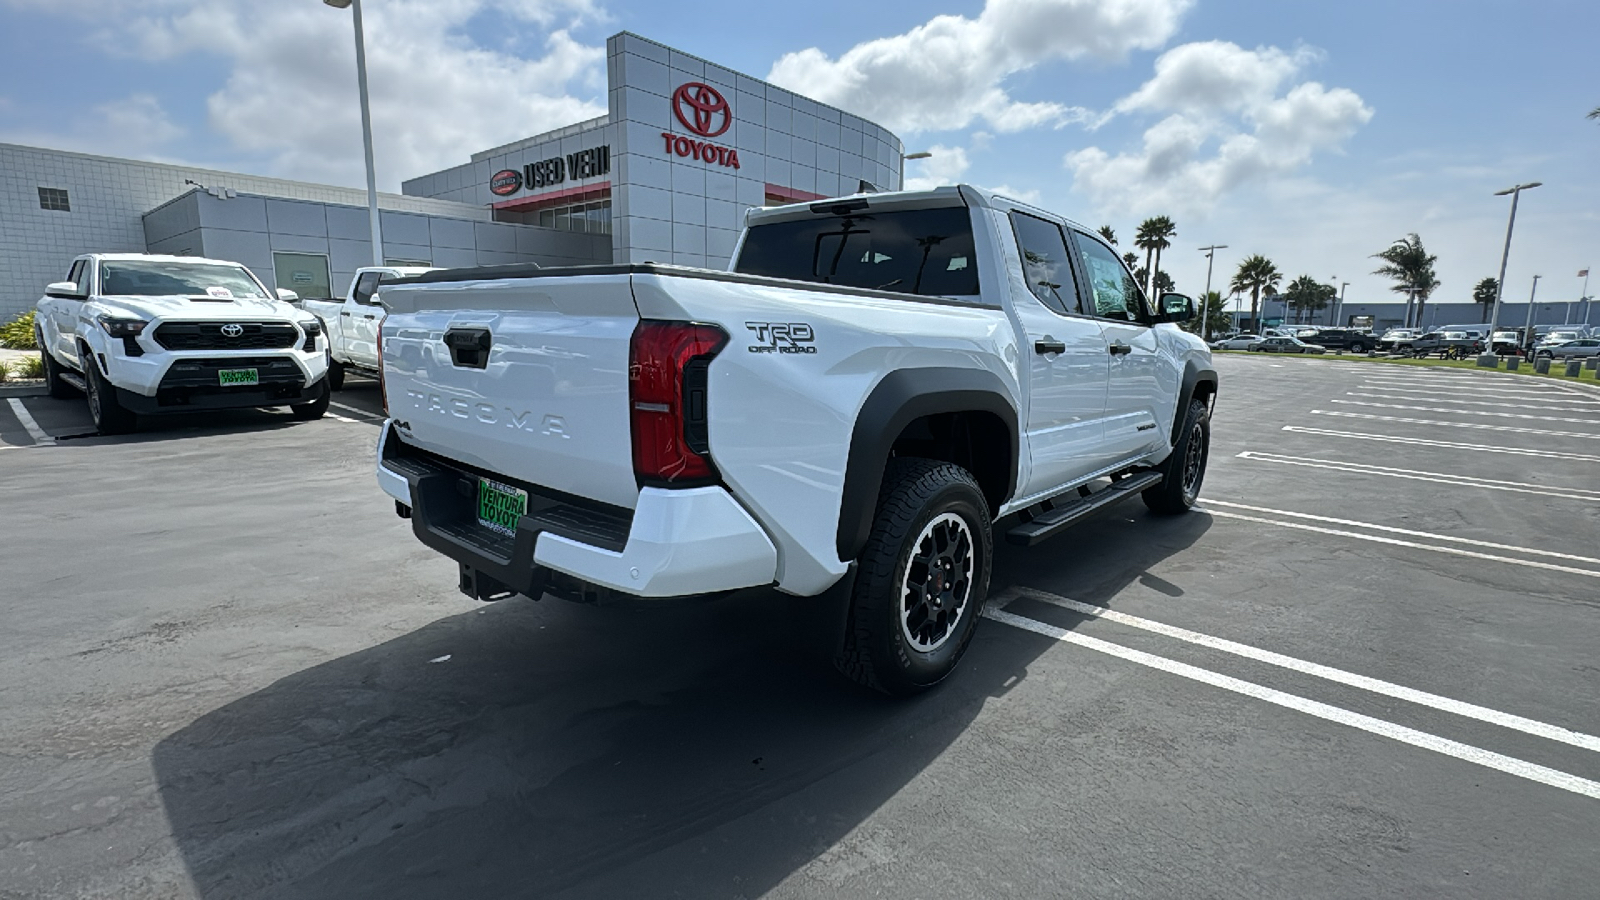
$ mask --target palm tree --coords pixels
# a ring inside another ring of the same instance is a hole
[[[1587,118],[1594,119],[1600,119],[1600,107],[1597,107],[1589,113],[1588,112]]]
[[[1318,282],[1310,275],[1302,275],[1290,283],[1284,295],[1289,306],[1297,310],[1297,320],[1303,319],[1306,312],[1311,312],[1314,321],[1315,313],[1327,307],[1335,292],[1334,287]]]
[[[1373,272],[1395,280],[1390,290],[1408,295],[1408,313],[1410,297],[1415,297],[1418,302],[1414,321],[1420,324],[1423,320],[1423,310],[1428,298],[1441,285],[1433,268],[1438,256],[1428,255],[1418,234],[1412,233],[1404,238],[1394,241],[1391,246],[1372,257],[1383,260],[1386,264]]]
[[[1138,247],[1146,251],[1146,270],[1150,273],[1158,272],[1160,252],[1171,246],[1170,238],[1176,235],[1175,224],[1166,215],[1147,219],[1139,225],[1134,244]],[[1147,285],[1147,292],[1154,292],[1154,281]]]
[[[1498,280],[1491,277],[1482,279],[1473,289],[1473,300],[1483,307],[1482,322],[1488,323],[1492,305],[1494,305],[1498,291]]]
[[[1132,251],[1127,251],[1121,258],[1130,270],[1135,270],[1139,268],[1139,263],[1137,254]]]
[[[1260,297],[1264,289],[1269,293],[1275,293],[1275,288],[1283,277],[1274,264],[1264,256],[1257,254],[1248,257],[1241,262],[1229,286],[1230,291],[1238,292],[1249,291],[1251,298],[1251,317],[1252,327],[1259,331],[1260,327],[1258,309]]]
[[[1109,225],[1102,225],[1098,230],[1099,234],[1107,240],[1107,242],[1114,246],[1118,244],[1117,238],[1114,229]]]

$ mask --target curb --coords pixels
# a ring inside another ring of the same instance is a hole
[[[13,384],[9,382],[0,383],[0,398],[15,397],[48,396],[48,388],[43,381],[33,383],[19,384]]]

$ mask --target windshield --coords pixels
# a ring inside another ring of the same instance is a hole
[[[753,226],[748,232],[733,271],[748,274],[932,296],[975,296],[980,293],[970,214],[966,207],[830,215]]]
[[[223,300],[237,298],[262,298],[266,296],[248,271],[241,266],[209,263],[143,260],[120,260],[101,262],[101,295],[165,296],[170,295],[199,296]]]

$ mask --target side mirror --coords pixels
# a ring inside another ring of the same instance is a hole
[[[300,299],[297,293],[288,289],[278,288],[276,291],[277,298],[281,301],[293,303]]]
[[[78,285],[73,282],[56,282],[48,285],[45,290],[45,295],[52,298],[81,299],[84,295],[79,292]]]
[[[1158,322],[1183,322],[1194,318],[1196,314],[1195,305],[1193,299],[1185,295],[1169,292],[1161,295]]]

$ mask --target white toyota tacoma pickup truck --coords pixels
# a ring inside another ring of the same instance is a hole
[[[378,379],[377,331],[385,312],[377,300],[377,290],[381,279],[413,276],[435,271],[432,267],[361,267],[355,273],[345,296],[339,300],[300,299],[298,305],[318,319],[327,338],[329,387],[335,391],[342,389],[347,370]]]
[[[35,326],[50,395],[60,398],[85,393],[95,425],[104,435],[135,431],[139,416],[223,408],[289,405],[298,419],[320,418],[327,410],[326,357],[318,321],[289,304],[295,294],[281,290],[275,298],[248,268],[234,262],[187,257],[134,254],[89,254],[75,258],[65,281],[50,284],[36,307]]]
[[[1137,494],[1157,513],[1181,513],[1195,502],[1204,473],[1218,380],[1203,342],[1174,325],[1195,315],[1191,299],[1170,293],[1151,307],[1115,252],[1088,228],[1019,202],[963,186],[915,192],[864,195],[750,211],[729,272],[646,264],[574,268],[447,270],[384,285],[381,342],[388,421],[379,440],[377,477],[421,541],[460,562],[461,590],[481,599],[548,593],[586,601],[619,594],[660,599],[762,586],[818,599],[818,612],[837,615],[836,663],[846,675],[883,691],[908,694],[938,682],[953,669],[969,642],[987,596],[995,531],[1017,544],[1034,544],[1106,504]]]

